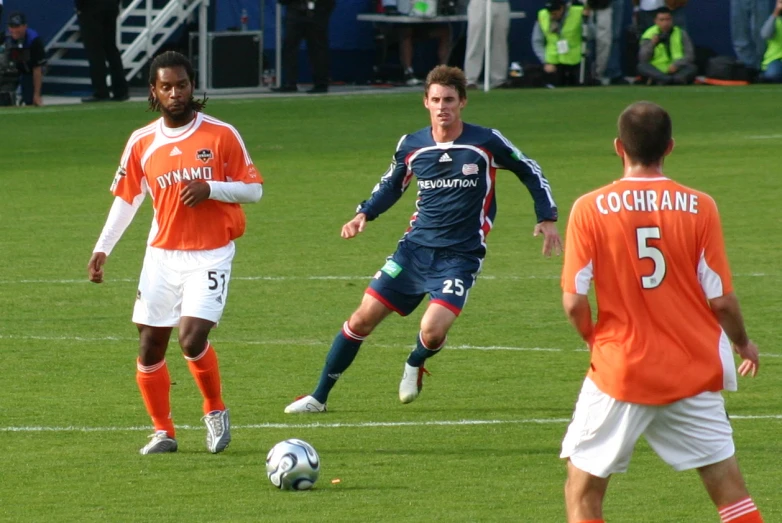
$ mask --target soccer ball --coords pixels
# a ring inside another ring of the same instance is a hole
[[[269,452],[266,459],[266,469],[268,478],[275,487],[284,490],[307,490],[311,488],[318,478],[320,469],[320,459],[315,449],[307,442],[297,439],[289,439],[276,444]]]

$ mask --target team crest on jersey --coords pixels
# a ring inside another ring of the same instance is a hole
[[[210,161],[214,158],[213,152],[209,149],[199,149],[196,154],[196,158],[204,163],[208,163]]]
[[[476,174],[479,172],[479,168],[477,164],[465,164],[462,168],[462,173],[465,175],[471,175]]]

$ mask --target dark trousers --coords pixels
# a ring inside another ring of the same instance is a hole
[[[674,75],[661,72],[660,70],[648,63],[639,63],[637,68],[638,74],[651,79],[661,84],[677,84],[682,85],[691,83],[695,78],[697,74],[697,68],[693,65],[689,64],[680,66]]]
[[[283,79],[283,86],[295,86],[298,78],[298,59],[299,47],[302,40],[306,41],[309,59],[313,69],[313,82],[316,87],[327,87],[329,82],[329,46],[328,29],[331,10],[317,9],[309,11],[293,8],[289,6],[286,10],[284,25],[285,29],[282,53]]]
[[[32,72],[27,74],[21,74],[19,78],[20,82],[21,90],[21,100],[24,105],[31,106],[33,105],[34,93],[34,87],[33,76]]]
[[[112,90],[115,97],[125,97],[128,93],[128,86],[125,76],[121,55],[116,45],[116,25],[119,12],[119,5],[112,2],[92,5],[79,12],[79,22],[82,40],[89,63],[91,81],[95,97],[102,98],[109,98],[109,91],[106,81],[107,72],[111,75]]]
[[[579,84],[580,65],[564,65],[560,64],[556,66],[556,71],[553,73],[545,73],[545,83],[556,86],[574,86]]]

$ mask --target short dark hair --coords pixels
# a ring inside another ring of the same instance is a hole
[[[660,14],[672,14],[672,11],[667,7],[664,6],[659,8],[655,11],[655,17]]]
[[[565,7],[565,0],[547,0],[544,5],[544,9],[548,10],[549,12],[558,10]]]
[[[155,87],[159,69],[178,67],[183,67],[192,85],[195,86],[195,71],[190,61],[181,53],[174,51],[167,51],[160,54],[153,59],[150,65],[149,74],[149,86]],[[192,96],[189,102],[192,109],[197,112],[202,111],[206,104],[207,98],[205,94],[203,100],[197,101]],[[149,110],[155,112],[159,111],[159,103],[151,92],[148,99],[149,103]]]
[[[467,99],[466,86],[466,78],[464,73],[460,68],[444,65],[438,65],[429,72],[425,81],[425,95],[428,96],[429,88],[434,84],[442,85],[454,88],[458,93],[460,99]]]
[[[621,114],[618,120],[618,137],[622,144],[627,155],[633,163],[649,166],[659,162],[663,158],[668,147],[672,136],[672,124],[670,116],[662,107],[651,102],[643,101],[631,104]]]

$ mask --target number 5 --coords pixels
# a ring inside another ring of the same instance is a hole
[[[663,254],[658,248],[651,246],[647,243],[649,239],[661,239],[660,227],[643,227],[636,230],[637,236],[637,241],[638,255],[640,259],[649,258],[654,262],[654,271],[650,276],[641,276],[641,284],[644,289],[652,289],[658,287],[662,282],[666,274],[666,263]]]

